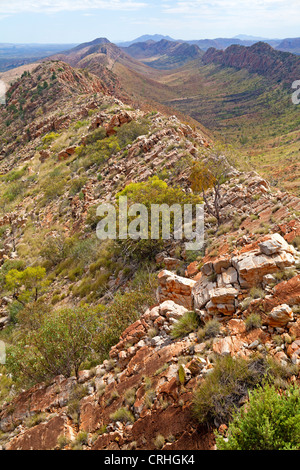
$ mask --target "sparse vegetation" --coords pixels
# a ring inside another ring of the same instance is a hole
[[[231,421],[235,411],[248,397],[249,391],[269,380],[273,381],[277,377],[283,378],[282,374],[288,377],[291,372],[278,367],[274,362],[266,360],[261,357],[254,357],[248,361],[241,358],[233,358],[230,356],[218,359],[212,372],[194,394],[194,414],[201,423],[206,422],[219,426],[224,423],[227,424]]]
[[[217,446],[218,450],[245,450],[249,451],[270,450],[300,450],[300,395],[298,386],[291,386],[282,394],[273,386],[268,385],[249,392],[249,402],[244,405],[241,409],[235,412],[229,426],[226,440],[222,436],[217,437]]]
[[[190,333],[196,331],[199,326],[199,319],[198,315],[194,312],[187,312],[173,325],[171,333],[171,336],[175,339],[186,336]]]
[[[256,328],[260,328],[262,324],[262,320],[260,315],[255,313],[252,313],[246,318],[245,323],[247,331],[249,331]]]
[[[126,422],[132,423],[136,420],[135,419],[132,413],[126,408],[119,408],[116,412],[111,415],[110,416],[111,419],[116,422],[117,421],[128,423]]]
[[[197,336],[199,340],[201,340],[213,338],[220,334],[220,324],[218,320],[214,319],[209,321],[208,321],[203,328],[199,328],[197,332]]]

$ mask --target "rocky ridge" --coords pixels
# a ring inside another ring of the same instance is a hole
[[[255,352],[273,357],[283,366],[300,365],[300,275],[299,271],[300,199],[286,193],[271,190],[267,182],[254,172],[246,174],[234,171],[229,181],[222,186],[221,212],[222,224],[219,228],[207,213],[205,225],[207,236],[205,250],[191,263],[183,247],[172,241],[156,259],[158,275],[157,303],[141,313],[139,320],[125,330],[110,352],[110,359],[91,370],[80,371],[79,379],[58,376],[51,383],[38,384],[4,404],[0,412],[1,443],[5,450],[71,448],[84,432],[83,449],[157,449],[157,436],[163,436],[162,449],[214,449],[214,436],[211,429],[200,425],[193,415],[192,404],[194,390],[213,371],[216,358],[223,355],[249,357]],[[0,220],[0,226],[14,225],[21,232],[14,250],[12,230],[7,229],[2,259],[14,259],[22,242],[23,230],[29,222],[50,230],[62,199],[70,201],[62,221],[67,232],[84,229],[89,208],[101,202],[111,200],[118,191],[130,182],[144,181],[164,170],[170,171],[168,181],[189,191],[188,158],[200,158],[202,150],[210,145],[202,136],[176,118],[154,114],[149,117],[152,131],[112,155],[101,171],[101,181],[96,177],[97,165],[84,172],[87,179],[79,195],[71,196],[68,191],[42,209],[32,206],[42,195],[26,198],[11,212]],[[46,123],[16,156],[10,148],[2,165],[3,174],[12,169],[16,160],[22,164],[28,158],[30,165],[28,172],[41,173],[47,164],[55,166],[77,158],[76,148],[85,145],[87,137],[101,126],[109,137],[116,128],[144,116],[141,111],[127,109],[119,100],[101,93],[89,101],[94,112],[85,114],[90,119],[73,141],[67,140],[59,148],[53,144],[37,151],[35,147],[49,130]],[[212,318],[218,320],[221,326],[220,332],[210,341],[200,339],[196,331],[175,340],[170,334],[174,325],[190,310],[194,310],[205,325]],[[253,312],[261,318],[261,325],[248,331],[246,320]],[[79,110],[86,105],[86,96],[81,96],[77,104]],[[8,299],[1,298],[1,311],[5,312]],[[56,130],[68,130],[72,120],[66,126],[59,124]],[[291,380],[298,381],[300,375],[294,374]],[[47,122],[48,116],[41,116],[41,122]],[[3,326],[10,320],[4,315]],[[67,301],[77,301],[70,296]],[[53,289],[59,285],[55,280]]]
[[[110,350],[110,359],[90,371],[81,371],[77,384],[76,377],[68,378],[58,377],[50,384],[40,384],[20,395],[0,412],[0,428],[7,436],[6,449],[42,449],[57,448],[62,435],[66,437],[65,448],[69,447],[82,430],[88,434],[84,449],[154,449],[157,435],[163,435],[165,439],[164,449],[214,449],[213,435],[209,430],[198,425],[192,413],[193,390],[215,366],[212,354],[250,357],[254,351],[271,355],[283,365],[300,364],[300,275],[296,273],[287,281],[280,282],[271,289],[270,282],[277,262],[281,268],[299,266],[299,253],[277,233],[261,238],[256,247],[246,245],[231,258],[233,266],[229,266],[228,258],[221,257],[202,266],[198,280],[181,277],[170,271],[163,271],[159,274],[158,303],[141,315],[140,319],[124,331],[118,344]],[[190,308],[194,309],[205,323],[211,318],[218,318],[222,326],[219,334],[210,342],[198,340],[196,332],[175,341],[169,336],[172,327]],[[243,270],[245,260],[252,267],[252,261],[264,255],[264,263],[260,264],[255,273],[263,281],[265,297],[261,299],[253,299],[244,307],[253,278],[248,276],[249,272]],[[69,410],[72,393],[79,383],[85,388],[85,396],[79,400],[77,420]],[[245,322],[249,312],[260,312],[263,326],[248,331]],[[27,425],[29,418],[41,414],[41,422],[30,429]],[[128,414],[118,420],[116,411],[126,409]],[[184,385],[179,379],[179,369],[182,365],[184,372]],[[212,272],[217,273],[217,282],[212,282],[209,278]],[[278,335],[283,339],[279,347],[275,340]]]
[[[251,72],[267,76],[272,80],[278,79],[291,84],[299,74],[300,63],[298,57],[291,53],[279,51],[272,48],[269,44],[263,42],[259,42],[249,47],[238,45],[232,45],[225,50],[218,50],[212,47],[208,49],[202,59],[205,64],[216,63],[229,67],[235,67],[239,69],[245,68]]]
[[[154,449],[157,435],[165,435],[164,449],[214,449],[214,438],[210,431],[198,425],[192,413],[193,390],[215,366],[212,354],[251,357],[254,351],[272,356],[284,366],[300,364],[300,336],[299,315],[300,293],[299,252],[291,243],[299,234],[299,222],[295,219],[276,225],[280,232],[261,234],[252,233],[260,220],[248,217],[243,222],[248,231],[236,239],[234,250],[228,246],[227,234],[219,236],[218,254],[207,252],[205,257],[188,265],[185,276],[177,274],[179,262],[163,253],[156,259],[159,264],[163,263],[169,268],[159,272],[158,304],[146,311],[139,320],[124,331],[119,342],[110,352],[111,359],[91,371],[80,371],[79,384],[84,385],[86,396],[80,400],[79,420],[71,417],[68,405],[78,384],[75,378],[57,377],[51,385],[41,384],[22,394],[1,410],[0,427],[7,437],[6,449],[56,448],[63,434],[67,439],[65,445],[67,449],[82,431],[89,433],[84,449]],[[298,207],[299,199],[286,195],[285,204],[274,212],[274,194],[270,194],[267,183],[256,175],[252,175],[242,184],[228,190],[223,208],[224,214],[233,207],[241,207],[242,196],[253,200],[246,208],[253,214],[256,207],[263,223],[272,212],[282,221],[284,212]],[[199,340],[195,332],[179,340],[173,340],[170,335],[171,327],[191,308],[196,311],[204,323],[213,318],[221,323],[221,332],[209,343]],[[261,316],[261,326],[248,331],[245,321],[253,312]],[[124,406],[132,415],[128,421],[115,421],[114,413]],[[27,424],[30,417],[42,414],[42,422],[30,429]],[[185,372],[184,387],[179,380],[179,368],[182,364]],[[252,191],[261,193],[260,201],[251,198]],[[253,290],[258,284],[261,290],[257,296]],[[284,273],[287,277],[278,277]]]

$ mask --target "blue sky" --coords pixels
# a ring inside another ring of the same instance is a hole
[[[112,41],[130,40],[144,34],[164,34],[180,39],[194,39],[224,37],[232,37],[241,33],[251,35],[271,38],[300,37],[300,7],[299,0],[153,0],[6,0],[0,0],[0,42],[31,43],[77,43],[89,41],[99,37],[106,37]]]

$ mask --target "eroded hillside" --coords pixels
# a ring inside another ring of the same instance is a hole
[[[185,202],[202,201],[191,189],[191,168],[198,163],[211,161],[221,168],[225,157],[200,134],[174,116],[134,109],[113,97],[98,78],[57,61],[43,64],[16,82],[9,91],[7,107],[1,110],[1,259],[1,340],[7,344],[7,364],[1,368],[0,385],[0,444],[7,449],[215,449],[214,429],[225,434],[235,406],[242,406],[247,400],[249,389],[268,380],[283,390],[292,383],[299,383],[300,323],[300,268],[299,263],[300,201],[296,196],[274,189],[255,172],[244,172],[231,161],[220,189],[219,221],[208,212],[215,196],[212,188],[205,193],[205,246],[198,252],[187,252],[183,242],[173,239],[149,245],[98,240],[96,236],[96,208],[103,202],[115,202],[116,195],[125,190],[134,203],[172,202],[174,197]],[[233,370],[235,375],[229,390],[224,386]],[[70,361],[70,350],[80,362]]]
[[[174,61],[173,52],[174,44],[168,42],[132,45],[134,58],[105,39],[105,44],[96,45],[88,43],[56,57],[78,67],[83,67],[101,77],[105,66],[114,74],[116,84],[114,92],[120,99],[133,102],[135,107],[155,109],[168,114],[173,108],[180,119],[198,127],[202,133],[209,134],[225,145],[234,147],[244,161],[249,161],[253,167],[271,181],[272,185],[291,191],[298,196],[299,176],[299,108],[292,103],[292,83],[298,79],[300,67],[299,57],[293,54],[276,50],[266,43],[257,43],[249,47],[233,44],[224,51],[210,48],[203,57],[193,61],[193,55],[184,66],[166,70]],[[151,60],[158,63],[159,71],[147,66],[145,60]],[[146,57],[149,52],[153,54],[150,59]],[[165,50],[162,56],[163,51],[159,52],[160,46]],[[179,44],[180,49],[186,45]]]

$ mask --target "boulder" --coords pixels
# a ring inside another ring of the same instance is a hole
[[[252,253],[242,254],[241,256],[233,258],[232,262],[239,274],[240,278],[241,285],[250,286],[256,285],[257,283],[261,281],[266,274],[271,274],[279,270],[277,266],[275,261],[270,257],[262,254],[258,255],[254,252],[250,252]],[[244,283],[241,281],[244,280]]]
[[[289,245],[281,235],[277,233],[273,233],[275,234],[270,235],[267,239],[262,241],[259,245],[260,251],[264,254],[270,256],[274,254],[276,254],[282,251],[284,251],[288,253],[295,254],[295,250],[293,246]]]
[[[266,321],[267,324],[272,327],[282,327],[286,326],[289,322],[293,320],[293,312],[291,308],[286,304],[283,304],[273,308],[271,312],[268,315]]]
[[[235,298],[238,296],[239,292],[237,289],[230,287],[226,288],[219,288],[209,291],[210,298],[213,303],[216,304],[230,304],[234,303]]]
[[[192,290],[196,283],[196,281],[186,278],[181,277],[177,275],[170,271],[164,270],[158,274],[159,285],[157,293],[160,303],[162,303],[166,300],[173,300],[176,304],[181,305],[190,310],[192,310],[193,306],[192,297]]]
[[[159,307],[160,315],[167,318],[168,320],[171,319],[178,319],[181,317],[188,311],[184,306],[176,304],[174,301],[166,301],[159,305]]]

